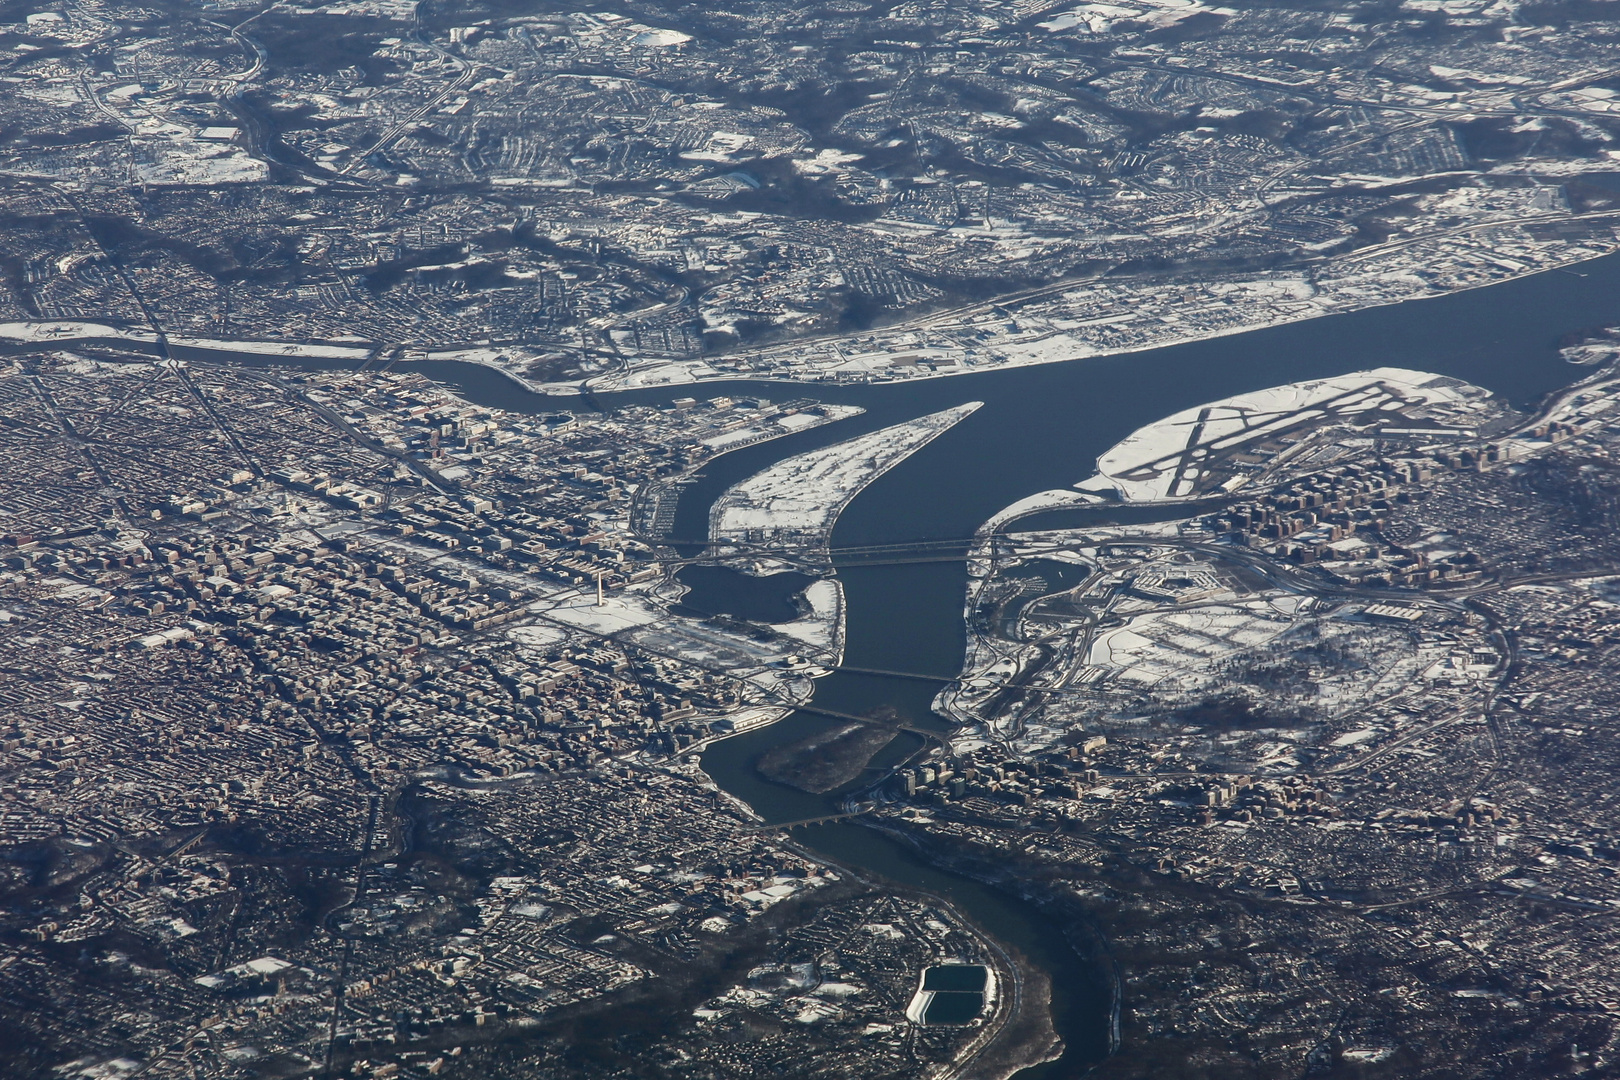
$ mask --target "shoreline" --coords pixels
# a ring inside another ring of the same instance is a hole
[[[595,395],[660,390],[732,382],[763,383],[787,387],[848,386],[880,387],[1143,353],[1310,322],[1323,318],[1461,295],[1551,273],[1571,273],[1571,268],[1620,255],[1620,246],[1602,253],[1564,260],[1458,288],[1407,295],[1371,303],[1358,303],[1196,333],[1162,337],[1117,348],[1100,348],[1063,355],[930,370],[899,378],[873,379],[840,378],[831,372],[810,373],[801,378],[733,370],[708,375],[671,379],[647,385],[611,385],[606,381],[628,375],[600,375],[566,383],[535,384],[506,364],[471,354],[488,348],[425,350],[390,362],[395,369],[425,363],[467,364],[496,372],[528,394],[561,402]],[[150,353],[161,350],[165,341],[171,349],[208,354],[194,359],[267,363],[326,363],[354,371],[353,363],[387,346],[383,342],[291,341],[263,338],[217,339],[171,338],[145,330],[80,319],[40,319],[0,323],[0,353],[67,350],[82,346],[101,346]],[[18,334],[13,328],[75,326],[102,331],[67,337],[34,337]],[[714,358],[663,362],[675,367],[692,364],[712,365]],[[1620,209],[1582,216],[1574,220],[1620,217]],[[853,335],[804,339],[803,345],[844,340]],[[901,332],[909,323],[877,328],[864,333]],[[1085,279],[1052,289],[1079,288],[1097,279]],[[1060,329],[1028,341],[1034,342],[1067,333]],[[987,309],[1005,301],[990,300],[974,307]],[[1508,223],[1491,223],[1479,227],[1508,227]],[[1368,258],[1378,254],[1372,249],[1362,249]]]
[[[1323,318],[1385,308],[1418,301],[1443,299],[1551,273],[1568,272],[1569,268],[1620,255],[1620,245],[1611,250],[1508,274],[1499,278],[1442,291],[1432,291],[1376,302],[1321,309],[1311,313],[1238,325],[1194,334],[1168,337],[1117,348],[1100,348],[1061,357],[1010,361],[971,367],[958,365],[899,378],[881,379],[837,378],[830,371],[798,378],[738,371],[641,385],[592,385],[615,376],[597,376],[581,381],[581,392],[608,394],[693,386],[717,382],[756,382],[792,386],[863,386],[876,387],[985,374],[1009,370],[1122,356],[1194,344],[1252,332],[1308,323]],[[877,327],[863,333],[901,332],[913,324],[903,323],[888,327]],[[804,345],[845,340],[851,335],[804,339]],[[697,358],[690,361],[666,361],[672,366],[693,363],[711,364],[718,358]],[[1078,288],[1101,279],[1080,279],[1062,288]],[[1038,342],[1067,332],[1060,329],[1027,341]],[[1620,217],[1620,210],[1603,211],[1590,217]],[[1006,301],[991,300],[976,307],[990,308]]]
[[[1027,957],[1021,965],[1006,951],[1009,947],[982,930],[995,944],[1012,978],[1003,984],[1005,991],[998,1005],[1006,1004],[1011,1014],[1005,1023],[1033,1022],[1037,1029],[1022,1038],[1032,1045],[1021,1053],[1018,1044],[1007,1048],[1007,1060],[989,1060],[989,1071],[974,1076],[974,1080],[1011,1080],[1023,1071],[1063,1059],[1072,1046],[1058,1030],[1051,1008],[1052,975]],[[1117,1012],[1122,995],[1117,972],[1077,946],[1073,940],[1068,919],[1045,910],[1036,895],[1005,888],[996,876],[983,873],[975,864],[939,844],[878,816],[863,821],[863,825],[912,851],[927,864],[977,883],[1035,909],[1061,931],[1064,945],[1082,965],[1106,977],[1111,1018]],[[946,1075],[960,1080],[964,1068],[976,1064],[984,1052],[995,1048],[994,1037],[979,1048],[979,1053]],[[1086,1066],[1087,1072],[1117,1052],[1118,1040],[1112,1034],[1103,1058]],[[1093,927],[1100,943],[1106,947],[1106,939]],[[1039,1010],[1033,1018],[1027,1014],[1027,1008]]]
[[[830,566],[830,540],[844,509],[875,482],[982,407],[983,402],[971,401],[785,458],[731,486],[714,501],[708,512],[709,546],[719,560],[727,557],[720,549],[724,532],[774,531],[779,538],[785,532],[813,541],[803,546]],[[735,510],[763,514],[767,519],[778,514],[784,475],[804,466],[822,466],[835,470],[853,458],[870,458],[870,467],[858,470],[851,487],[835,489],[833,500],[810,505],[800,516],[810,523],[724,526],[725,515]],[[746,486],[758,483],[764,494],[759,506],[750,506],[753,496]]]

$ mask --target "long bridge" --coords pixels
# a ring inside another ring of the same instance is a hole
[[[938,684],[962,682],[962,676],[948,676],[843,665],[833,665],[830,670],[860,674],[906,679]],[[1037,686],[1005,680],[987,680],[979,684],[981,688],[995,687],[1001,689],[1010,689],[1035,694],[1059,694],[1085,692],[1085,687],[1063,686]],[[854,718],[824,710],[827,715],[843,718]],[[802,706],[803,711],[817,711],[810,707]],[[867,723],[875,723],[868,718]],[[912,730],[903,727],[899,730]]]
[[[744,557],[768,557],[820,567],[831,565],[875,566],[964,561],[976,546],[988,541],[993,552],[995,543],[1017,533],[1017,522],[1063,509],[1032,511],[1004,523],[996,530],[971,536],[920,539],[865,545],[825,546],[826,534],[818,532],[800,534],[789,531],[763,539],[683,539],[668,537],[644,537],[648,543],[684,548],[701,547],[700,553],[669,561],[672,565]],[[1122,511],[1140,511],[1164,508],[1192,517],[1210,513],[1231,501],[1227,499],[1192,499],[1153,503],[1117,504]],[[1098,521],[1093,527],[1107,527],[1107,523]]]
[[[978,537],[931,539],[872,545],[857,545],[828,548],[813,544],[796,544],[787,538],[762,542],[723,542],[703,541],[701,553],[667,561],[673,565],[709,562],[719,559],[746,557],[764,557],[817,566],[836,565],[897,565],[919,563],[964,561]],[[687,543],[672,539],[653,541],[671,546],[688,547]]]
[[[832,665],[829,670],[858,674],[907,679],[932,683],[947,683],[957,681],[958,676],[929,675],[921,673],[862,667],[847,665]]]
[[[794,828],[818,825],[854,818],[870,812],[873,808],[871,804],[865,804],[852,811],[832,813],[820,816],[773,823],[762,823],[746,826],[738,831],[744,834],[760,833],[778,830],[790,830]]]

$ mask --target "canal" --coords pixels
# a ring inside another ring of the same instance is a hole
[[[1098,454],[1135,428],[1182,408],[1263,387],[1383,365],[1427,370],[1477,383],[1522,406],[1590,372],[1562,362],[1557,349],[1566,335],[1620,323],[1620,256],[1609,257],[1483,289],[1131,354],[901,384],[850,386],[733,381],[600,395],[603,406],[664,402],[678,396],[748,395],[780,400],[806,396],[864,407],[859,417],[731,452],[709,463],[683,494],[676,514],[675,539],[702,543],[710,504],[725,488],[783,458],[972,399],[985,406],[879,479],[848,505],[832,535],[836,547],[968,537],[991,515],[1019,497],[1086,479]],[[817,683],[815,705],[849,714],[891,708],[913,726],[943,728],[928,707],[937,690],[959,670],[964,648],[965,568],[960,562],[880,566],[847,564],[838,568],[847,601],[846,663],[853,667],[913,673],[924,679],[837,672]],[[1096,964],[1075,954],[1057,927],[1032,905],[986,885],[929,866],[903,845],[867,826],[837,823],[794,831],[796,842],[863,873],[937,894],[1052,977],[1054,1024],[1067,1043],[1062,1059],[1022,1074],[1025,1080],[1052,1080],[1081,1074],[1108,1051],[1110,998]],[[752,764],[768,748],[802,738],[830,721],[799,711],[784,721],[713,744],[701,759],[709,776],[768,820],[813,817],[836,805],[836,795],[812,795],[763,780]],[[418,368],[480,404],[526,411],[585,408],[580,399],[533,396],[488,368],[430,362]],[[695,609],[783,615],[789,604],[780,583],[755,586],[734,576],[698,573],[687,601]],[[898,740],[884,753],[892,760],[918,745]]]

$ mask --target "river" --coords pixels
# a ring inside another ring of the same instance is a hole
[[[1462,378],[1524,405],[1588,372],[1563,362],[1556,351],[1564,335],[1620,323],[1620,254],[1477,290],[1130,354],[898,384],[853,386],[732,381],[603,395],[602,405],[663,402],[678,396],[758,395],[777,400],[806,396],[865,407],[862,416],[731,452],[709,463],[682,495],[674,527],[677,540],[704,540],[709,505],[726,487],[787,456],[973,399],[985,406],[872,484],[847,507],[832,534],[835,547],[969,536],[996,511],[1024,495],[1085,480],[1097,455],[1135,428],[1183,408],[1263,387],[1379,366],[1409,367]],[[856,715],[891,706],[914,725],[940,727],[928,704],[963,661],[965,568],[959,561],[889,566],[840,566],[848,611],[846,664],[934,677],[928,680],[837,672],[817,683],[815,704]],[[882,833],[859,824],[832,824],[794,831],[794,840],[843,864],[945,897],[976,923],[1053,976],[1053,1021],[1067,1044],[1062,1060],[1020,1074],[1027,1080],[1077,1076],[1107,1052],[1109,995],[1096,966],[1073,953],[1060,932],[1035,906],[973,881],[932,868]],[[713,744],[702,759],[709,776],[769,820],[790,820],[824,813],[832,801],[765,781],[751,767],[758,754],[828,722],[802,711],[778,724]],[[477,403],[529,412],[584,407],[580,399],[533,396],[492,370],[466,364],[429,363],[416,366]],[[733,577],[696,579],[689,601],[695,608],[743,613],[780,603],[780,597],[753,596]],[[886,751],[891,758],[917,745],[898,743]]]

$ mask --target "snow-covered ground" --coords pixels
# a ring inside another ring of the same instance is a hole
[[[171,336],[167,338],[171,345],[216,351],[276,358],[308,358],[364,360],[373,350],[367,345],[348,345],[259,341],[241,341]]]
[[[831,404],[822,406],[819,412],[802,412],[783,416],[701,440],[701,444],[722,452],[830,423],[862,414],[866,411],[857,406]]]
[[[736,377],[731,373],[718,370],[702,360],[669,361],[660,360],[631,365],[630,371],[587,381],[593,389],[608,390],[627,390],[669,385],[683,385],[700,381]]]
[[[798,619],[774,625],[775,637],[759,637],[675,614],[668,609],[686,590],[678,586],[634,587],[599,598],[592,587],[551,589],[528,610],[542,621],[509,629],[506,636],[529,648],[547,648],[577,634],[613,638],[627,646],[666,656],[678,656],[703,669],[721,671],[754,684],[749,704],[715,720],[714,735],[723,736],[778,721],[812,697],[814,680],[842,661],[845,604],[840,583],[830,578],[812,582],[803,592],[806,610]],[[977,403],[879,432],[860,440],[862,469],[836,473],[852,486],[829,491],[828,524],[860,487],[977,407]],[[864,411],[853,407],[838,407],[825,416],[789,417],[790,424],[767,423],[742,430],[754,438],[770,438]],[[745,561],[739,568],[754,573],[782,572],[789,566],[756,559]],[[828,461],[846,461],[846,455],[832,454]]]
[[[583,590],[558,599],[541,601],[530,608],[548,619],[569,627],[606,635],[657,622],[667,616],[644,595],[634,593],[608,593],[599,606],[594,591]]]
[[[0,339],[18,342],[38,342],[67,345],[86,339],[102,340],[111,339],[136,341],[145,344],[152,344],[158,339],[151,332],[126,330],[105,324],[73,320],[50,320],[0,323]]]
[[[710,537],[715,541],[748,537],[769,538],[791,535],[797,543],[809,547],[825,547],[837,517],[859,491],[981,406],[982,402],[970,402],[787,459],[729,488],[715,503],[710,516]]]
[[[711,538],[734,538],[749,532],[788,533],[811,550],[824,550],[839,513],[864,487],[981,406],[973,401],[788,459],[730,488],[711,509]],[[802,593],[809,611],[797,619],[772,626],[779,636],[765,642],[666,614],[655,623],[640,626],[624,637],[652,651],[684,656],[705,667],[728,670],[750,680],[786,704],[809,701],[814,679],[842,661],[845,605],[841,584],[832,577],[812,582]],[[790,710],[754,707],[730,715],[723,730],[745,730],[778,720]],[[757,559],[733,563],[743,572],[760,573],[768,568]],[[800,659],[790,659],[787,650],[798,643]],[[585,615],[567,612],[578,623]]]
[[[793,622],[775,624],[774,629],[784,635],[798,640],[827,655],[824,662],[831,664],[842,664],[844,599],[841,585],[836,579],[828,578],[813,582],[802,593],[811,611]]]
[[[1021,499],[1011,504],[996,514],[981,527],[980,533],[996,532],[1005,524],[1016,519],[1047,511],[1071,508],[1100,503],[1105,501],[1099,496],[1071,490],[1046,490]]]
[[[1588,241],[1533,240],[1518,225],[1527,218],[1556,222],[1573,219],[1567,212],[1537,207],[1535,191],[1527,188],[1525,201],[1510,207],[1479,204],[1472,193],[1451,192],[1430,208],[1473,218],[1477,223],[1452,235],[1393,237],[1390,242],[1335,257],[1313,272],[1269,271],[1190,284],[1095,280],[1023,300],[929,317],[838,341],[823,339],[779,343],[706,361],[628,357],[628,368],[592,378],[593,391],[748,377],[799,382],[880,382],[939,377],[1134,352],[1211,339],[1323,316],[1478,288],[1611,254],[1616,244],[1606,229]],[[996,241],[1009,261],[1037,240],[1013,227],[952,229]],[[880,220],[868,228],[905,234],[929,227]],[[1578,216],[1593,220],[1620,217],[1620,211],[1608,210]],[[1488,200],[1500,200],[1502,188],[1481,188]],[[1546,175],[1558,175],[1559,161],[1545,161]]]
[[[1122,627],[1102,633],[1092,643],[1086,662],[1111,674],[1117,680],[1151,687],[1167,680],[1195,685],[1208,678],[1208,669],[1237,650],[1261,648],[1294,625],[1292,615],[1279,610],[1264,599],[1242,604],[1219,605],[1191,611],[1154,611],[1135,616]]]
[[[1400,238],[1333,259],[1312,273],[1274,271],[1185,285],[1096,280],[996,306],[963,309],[837,340],[821,338],[783,342],[720,357],[675,359],[628,354],[623,368],[568,382],[533,384],[525,374],[539,354],[519,347],[428,350],[403,359],[454,358],[498,369],[534,391],[560,395],[658,387],[743,378],[796,383],[857,383],[933,378],[1128,353],[1227,336],[1318,317],[1488,286],[1609,254],[1616,246],[1611,234],[1583,242],[1530,240],[1519,226],[1526,216],[1553,222],[1575,219],[1563,211],[1460,205],[1443,202],[1434,207],[1482,213],[1479,223],[1454,235]],[[1018,245],[1037,241],[1005,226],[963,230],[1005,244],[1007,257],[1017,259]],[[217,347],[248,352],[262,351],[250,344],[223,341]],[[1577,216],[1590,220],[1620,218],[1620,209]],[[209,159],[196,167],[226,169],[226,163]],[[1481,188],[1499,200],[1502,188]],[[1558,162],[1543,162],[1555,175]],[[1447,199],[1468,198],[1454,191]]]
[[[157,335],[147,330],[121,328],[106,324],[75,320],[0,322],[0,341],[24,342],[68,346],[81,342],[119,340],[150,346],[158,341]],[[217,339],[169,335],[166,340],[173,346],[266,357],[362,360],[371,354],[371,347],[366,345]]]
[[[1488,395],[1479,388],[1430,373],[1398,368],[1380,368],[1324,379],[1303,381],[1238,395],[1186,409],[1138,429],[1097,458],[1096,473],[1070,490],[1058,489],[1036,493],[1008,506],[988,521],[982,531],[993,530],[1034,512],[1093,504],[1099,495],[1111,495],[1125,502],[1172,501],[1208,494],[1197,487],[1215,463],[1287,430],[1318,421],[1325,425],[1347,419],[1362,424],[1383,413],[1390,424],[1417,422],[1427,426],[1465,427],[1473,420],[1469,411]],[[1223,486],[1228,492],[1242,487],[1249,478],[1239,470]]]
[[[173,184],[196,185],[261,182],[268,178],[268,166],[237,147],[195,139],[168,131],[155,131],[148,137],[134,140],[134,173],[144,184],[159,185]]]
[[[1576,432],[1586,432],[1613,422],[1620,407],[1620,381],[1601,372],[1568,389],[1536,419],[1536,428],[1548,425],[1569,425]],[[1537,455],[1549,449],[1559,437],[1551,434],[1537,435],[1534,428],[1525,428],[1512,433],[1511,437],[1500,440],[1502,460],[1513,461]]]
[[[1288,427],[1316,419],[1360,416],[1377,410],[1409,417],[1424,406],[1465,402],[1481,395],[1481,391],[1429,373],[1397,368],[1380,368],[1331,378],[1298,382],[1234,396],[1184,410],[1137,430],[1098,458],[1097,469],[1127,501],[1147,501],[1188,497],[1203,470],[1198,460],[1209,454],[1233,452],[1245,444],[1261,441]]]

